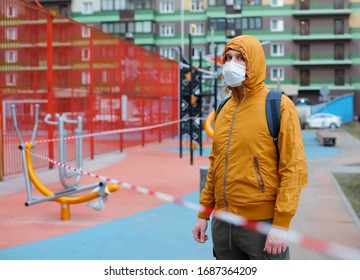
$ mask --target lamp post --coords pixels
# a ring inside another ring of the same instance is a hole
[[[181,19],[180,17],[181,25],[181,50],[183,54],[184,52],[184,0],[181,0]]]

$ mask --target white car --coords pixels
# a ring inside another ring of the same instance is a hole
[[[342,123],[342,121],[341,117],[335,115],[330,113],[319,113],[312,115],[306,119],[305,127],[308,128],[337,128],[341,127]]]

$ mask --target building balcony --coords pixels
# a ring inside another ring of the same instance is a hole
[[[350,40],[354,37],[353,36],[351,32],[351,28],[346,27],[343,32],[339,32],[335,34],[334,29],[335,28],[327,28],[311,29],[309,33],[305,34],[301,34],[300,30],[295,28],[292,38],[295,41],[313,41],[334,40]]]
[[[321,54],[311,53],[309,58],[307,59],[302,59],[300,58],[300,54],[296,54],[294,55],[293,64],[295,66],[315,66],[329,65],[339,66],[337,65],[345,66],[349,66],[353,64],[350,53],[346,53],[343,58],[335,58],[333,54]]]
[[[206,39],[207,43],[210,43],[215,42],[213,43],[223,42],[226,35],[227,30],[215,30],[212,35],[211,29],[206,32]],[[234,29],[234,33],[233,37],[235,37],[235,31]]]
[[[136,9],[134,13],[134,19],[140,21],[154,21],[155,19],[156,13],[154,9]]]
[[[355,90],[355,87],[352,82],[352,79],[350,78],[345,79],[343,83],[341,84],[336,85],[335,82],[334,78],[321,78],[311,77],[308,85],[301,84],[299,79],[294,79],[293,83],[298,85],[299,92],[300,91],[319,91],[324,85],[328,86],[329,90],[338,91],[351,91]]]
[[[294,17],[309,16],[346,16],[351,14],[351,12],[350,3],[346,3],[336,4],[331,1],[330,1],[326,3],[312,3],[307,7],[302,7],[301,4],[296,4],[292,13]]]
[[[137,45],[154,45],[156,41],[157,35],[158,34],[152,33],[136,33],[134,39],[134,43]]]
[[[226,16],[226,6],[209,6],[207,10],[206,11],[206,16],[209,18],[225,18]]]

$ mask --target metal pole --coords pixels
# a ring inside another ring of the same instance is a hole
[[[199,72],[199,78],[200,82],[199,87],[200,94],[199,95],[199,116],[200,119],[199,124],[199,153],[201,157],[203,153],[202,136],[202,129],[203,125],[202,118],[202,74],[203,73]],[[201,70],[202,66],[202,52],[200,52],[199,57],[200,61],[199,62],[199,67]]]
[[[185,51],[184,50],[184,0],[181,0],[181,52]]]
[[[89,101],[90,106],[89,104],[90,111],[89,109],[90,115],[90,132],[92,136],[90,138],[90,158],[94,160],[94,135],[93,137],[94,129],[94,108],[95,104],[94,99],[95,101],[94,86],[94,78],[95,80],[93,68],[94,50],[93,43],[94,37],[93,39],[94,33],[92,29],[90,31],[90,41],[89,39],[90,55],[89,68],[90,74]]]
[[[179,52],[179,69],[178,67],[179,75],[179,101],[178,99],[179,107],[179,119],[181,119],[182,113],[181,115],[183,95],[182,90],[182,77],[181,73],[182,55],[182,50],[180,47]],[[183,122],[179,123],[179,157],[182,158],[182,148],[183,150],[182,143],[182,133],[183,135],[182,128],[182,123]]]
[[[193,150],[192,146],[193,140],[193,118],[192,120],[193,115],[192,96],[192,83],[193,77],[192,58],[192,36],[189,32],[189,61],[190,69],[191,79],[189,83],[189,124],[190,144],[190,164],[193,165]]]
[[[216,75],[214,80],[214,110],[218,109],[217,108],[217,74],[216,74],[217,72],[217,50],[218,46],[216,45],[215,44],[214,53],[215,51],[214,60],[214,71]]]
[[[53,80],[53,46],[52,42],[53,34],[53,18],[51,14],[49,13],[47,17],[47,85],[48,95],[47,93],[48,101],[48,113],[52,115],[54,115],[54,103]],[[48,147],[49,158],[54,158],[54,144],[51,140],[50,142],[49,140]],[[53,128],[51,125],[48,130],[48,139],[53,139],[54,137],[54,133]],[[49,167],[51,170],[54,166],[54,164],[53,163],[49,162]]]

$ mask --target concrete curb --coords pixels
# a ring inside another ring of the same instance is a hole
[[[331,171],[330,173],[337,190],[338,190],[339,193],[344,202],[345,206],[349,212],[354,222],[359,230],[360,232],[360,220],[357,214],[354,210],[346,195],[344,193],[341,187],[338,183],[336,179],[333,174],[334,173],[338,173],[338,171],[335,172]],[[343,173],[345,173],[344,171]]]

